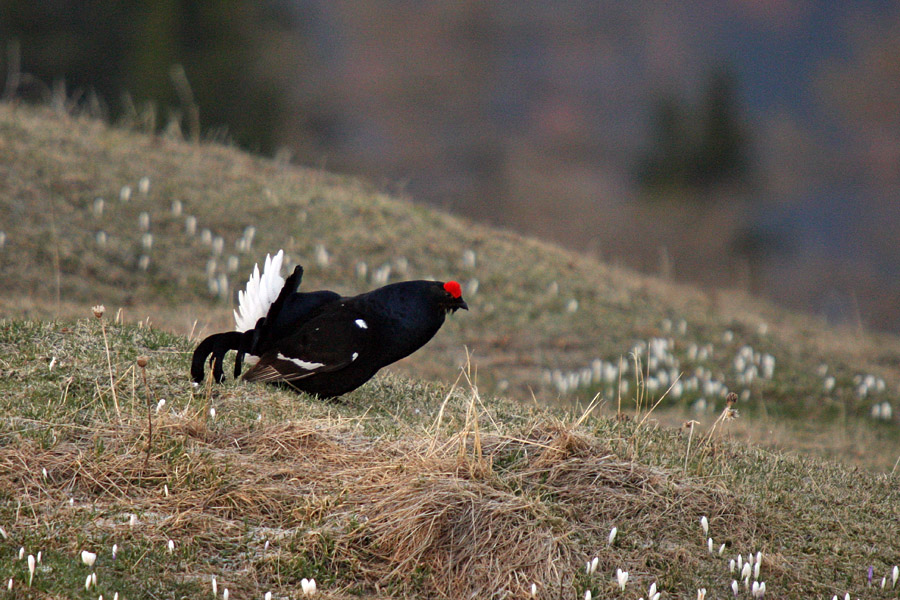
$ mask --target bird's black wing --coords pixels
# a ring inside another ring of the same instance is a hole
[[[318,374],[338,371],[347,367],[358,360],[371,361],[375,335],[366,320],[356,312],[337,307],[316,316],[301,325],[295,333],[275,341],[254,366],[244,374],[243,379],[250,381],[279,382],[292,382]]]

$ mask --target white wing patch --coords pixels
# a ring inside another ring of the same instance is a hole
[[[271,304],[276,300],[285,282],[284,278],[280,274],[284,256],[283,249],[273,256],[267,254],[262,275],[259,271],[259,265],[256,264],[244,290],[239,291],[238,298],[239,302],[238,309],[234,311],[236,330],[241,332],[253,329],[260,318],[265,317]]]
[[[359,354],[356,352],[354,352],[351,357],[351,362],[356,360],[358,358]]]
[[[360,318],[355,320],[355,323],[359,328],[366,329],[368,328],[366,321]]]
[[[277,355],[278,359],[290,362],[305,370],[313,370],[325,366],[324,363],[311,362],[303,361],[304,360],[289,357],[279,352]]]

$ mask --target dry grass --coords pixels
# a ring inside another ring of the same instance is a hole
[[[681,547],[684,538],[693,534],[700,514],[728,521],[724,534],[740,545],[748,543],[749,515],[732,496],[714,486],[616,457],[596,438],[557,424],[535,427],[525,439],[514,439],[494,434],[482,437],[483,454],[477,465],[470,445],[460,454],[467,435],[414,436],[383,441],[353,434],[351,423],[327,419],[212,430],[195,416],[158,418],[158,443],[145,462],[146,429],[138,413],[125,424],[79,431],[78,439],[44,448],[37,442],[22,439],[0,457],[0,481],[5,489],[22,490],[27,510],[10,529],[14,532],[52,522],[58,539],[71,541],[57,550],[76,557],[83,543],[82,523],[72,514],[87,511],[108,515],[91,529],[90,537],[105,536],[130,544],[162,547],[169,538],[191,546],[191,563],[216,563],[225,540],[243,537],[248,523],[274,543],[270,553],[242,571],[220,576],[221,585],[250,594],[256,591],[249,577],[290,587],[300,579],[276,563],[303,559],[318,580],[340,591],[450,598],[524,596],[531,584],[559,591],[577,589],[583,561],[592,551],[602,556],[602,572],[626,563],[639,573],[678,559],[686,567],[702,559]],[[616,522],[636,532],[658,531],[653,552],[604,550],[597,544]],[[126,530],[127,514],[141,515],[138,530]]]

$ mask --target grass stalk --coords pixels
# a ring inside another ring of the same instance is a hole
[[[116,385],[111,362],[111,357],[107,335],[105,329],[105,323],[103,317],[105,310],[104,305],[97,305],[92,308],[93,314],[100,322],[101,330],[104,343],[105,354],[107,362],[108,372],[110,383],[110,387],[117,418],[121,422],[121,413],[116,390]]]
[[[152,417],[152,407],[154,404],[154,399],[147,379],[146,368],[148,361],[147,357],[142,356],[137,358],[137,363],[141,370],[144,385],[147,397],[147,413],[148,439],[144,464],[145,468],[149,465],[149,461],[151,453],[153,432]]]

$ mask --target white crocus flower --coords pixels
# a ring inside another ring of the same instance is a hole
[[[317,588],[316,584],[315,579],[309,579],[303,578],[301,581],[301,585],[302,591],[305,596],[312,596],[316,594]]]
[[[708,518],[706,516],[702,516],[700,520],[701,527],[704,533],[704,536],[708,536],[709,526]]]
[[[86,550],[81,551],[81,559],[84,564],[89,567],[93,567],[97,557],[97,554]]]
[[[623,571],[620,567],[616,572],[617,581],[620,589],[624,591],[628,580],[629,574],[627,571]]]

